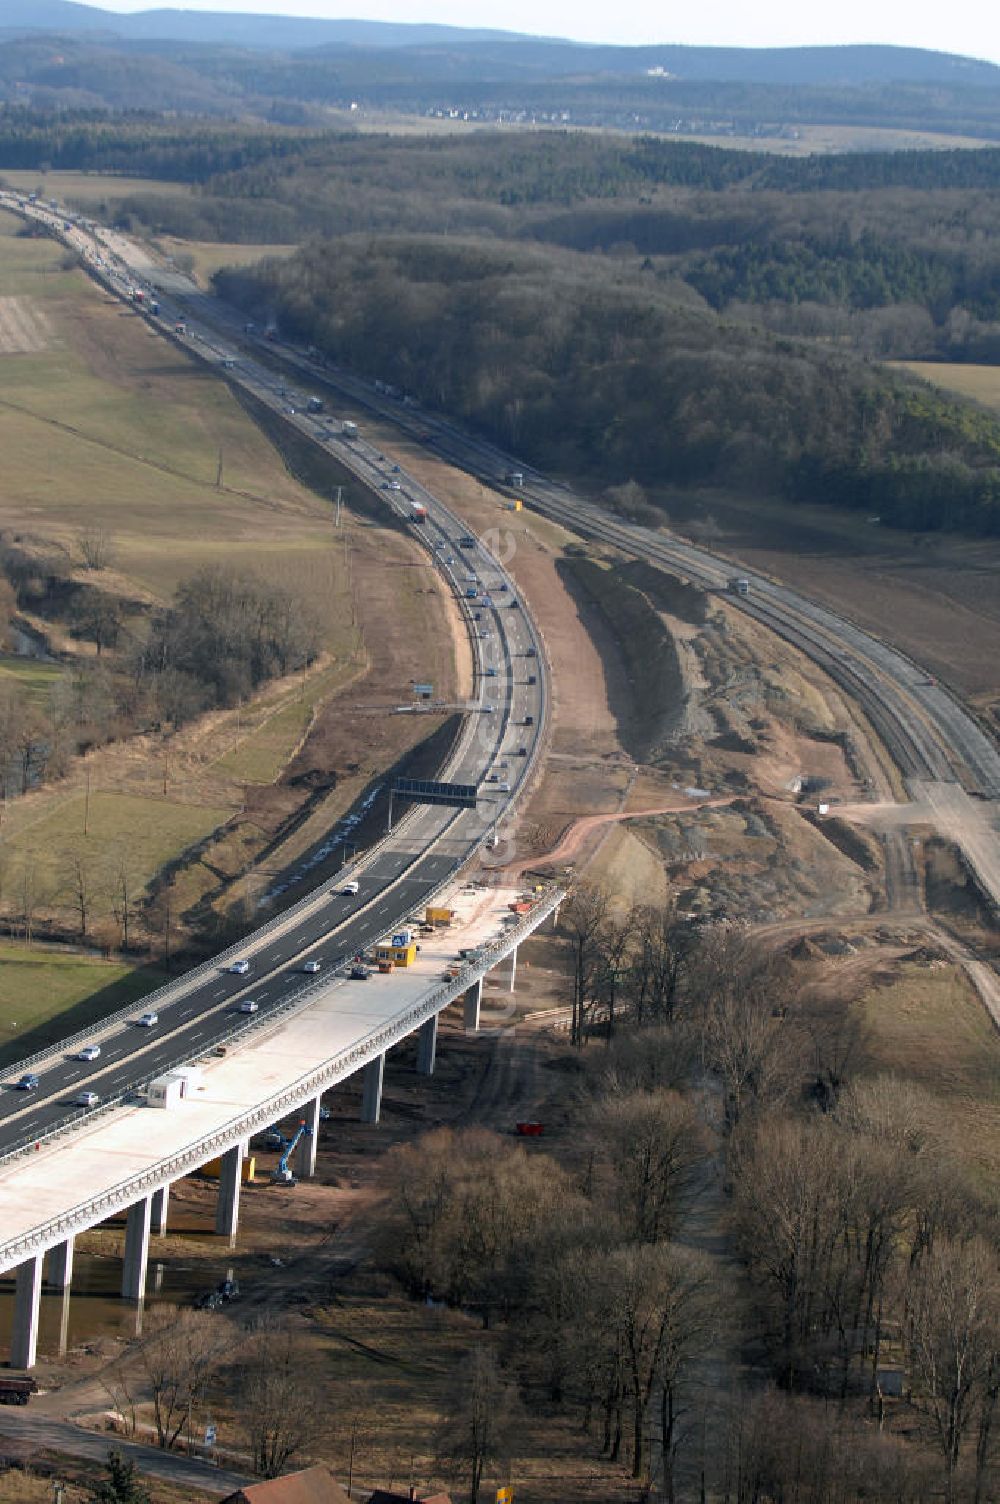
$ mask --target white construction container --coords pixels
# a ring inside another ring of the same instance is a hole
[[[190,1065],[176,1068],[169,1073],[172,1078],[180,1079],[182,1086],[182,1097],[189,1097],[203,1085],[203,1072],[201,1067]]]
[[[179,1105],[184,1095],[184,1080],[178,1076],[170,1074],[155,1079],[150,1083],[147,1094],[147,1104],[152,1107],[170,1110]]]

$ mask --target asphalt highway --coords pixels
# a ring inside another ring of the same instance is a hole
[[[167,1070],[209,1054],[222,1039],[232,1043],[241,1031],[259,1028],[310,985],[340,985],[330,975],[409,919],[420,916],[429,894],[463,865],[515,799],[528,774],[545,719],[545,671],[532,626],[500,564],[478,540],[464,547],[465,527],[432,496],[364,442],[346,444],[325,415],[295,411],[284,378],[241,353],[236,368],[230,351],[210,325],[200,326],[185,307],[186,333],[203,359],[226,363],[225,378],[241,385],[333,449],[405,521],[415,500],[427,507],[428,521],[411,525],[464,609],[476,663],[475,689],[458,745],[441,777],[480,788],[476,809],[424,806],[395,808],[399,826],[367,862],[364,857],[328,884],[323,900],[281,931],[247,939],[239,952],[251,962],[248,975],[202,968],[191,978],[137,1004],[133,1019],[96,1027],[87,1042],[100,1044],[100,1059],[86,1063],[75,1058],[82,1044],[54,1048],[29,1066],[40,1080],[32,1092],[16,1089],[26,1063],[7,1070],[0,1085],[0,1154],[12,1151],[89,1109],[73,1107],[74,1096],[86,1089],[106,1101],[144,1085]],[[107,250],[100,257],[99,276],[124,297],[138,284],[132,271]],[[36,215],[95,259],[91,231],[65,226],[60,214],[39,209]],[[165,305],[154,322],[170,332],[178,311]],[[136,1022],[148,1006],[155,1007],[159,1022],[149,1030]],[[352,877],[361,885],[356,897],[337,891]],[[251,997],[259,1006],[253,1015],[240,1014],[240,1002]],[[318,977],[302,973],[307,960],[321,963]]]
[[[488,442],[469,435],[438,416],[409,408],[380,394],[364,379],[328,365],[313,369],[304,352],[281,350],[282,359],[291,360],[314,384],[339,393],[385,417],[435,453],[495,488],[511,490],[504,477],[518,471],[525,477],[517,492],[532,508],[582,533],[614,545],[625,553],[663,567],[711,591],[727,591],[732,576],[749,578],[748,596],[729,595],[730,602],[780,634],[821,665],[863,707],[906,777],[958,783],[971,793],[985,799],[1000,799],[1000,750],[965,706],[919,664],[892,645],[784,584],[667,533],[619,521],[595,505]],[[231,309],[220,316],[233,322]]]
[[[168,332],[183,317],[185,334],[203,359],[224,365],[226,379],[241,384],[335,454],[404,518],[411,501],[422,501],[431,515],[424,536],[460,601],[469,567],[485,581],[498,582],[496,562],[479,546],[471,553],[456,546],[461,525],[411,479],[396,471],[363,436],[346,440],[337,421],[308,411],[308,393],[339,394],[385,417],[436,453],[501,490],[511,470],[525,476],[517,492],[536,510],[712,590],[725,591],[733,574],[748,575],[737,564],[673,536],[620,522],[522,462],[440,419],[374,390],[371,382],[247,330],[243,314],[192,288],[179,273],[144,284],[162,303],[157,322]],[[458,865],[482,834],[483,815],[427,809],[408,824],[405,845],[380,851],[356,900],[330,899],[330,910],[302,921],[293,934],[260,944],[249,978],[216,976],[160,1012],[159,1039],[133,1027],[120,1030],[102,1047],[101,1070],[63,1059],[44,1072],[39,1094],[25,1111],[23,1093],[0,1092],[0,1149],[66,1114],[67,1094],[85,1087],[106,1096],[203,1051],[239,1023],[238,998],[251,995],[260,1002],[260,1018],[284,1003],[305,980],[298,969],[311,946],[326,969],[369,944],[418,909],[429,888]],[[1000,757],[993,742],[952,695],[897,649],[778,582],[750,572],[748,595],[728,598],[814,658],[861,705],[907,777],[958,783],[988,798],[1000,798]],[[493,603],[470,628],[479,654],[478,710],[470,714],[466,750],[448,777],[480,784],[501,758],[515,793],[519,746],[532,748],[545,714],[541,665],[533,688],[517,663],[535,642],[520,610],[510,608],[494,588]],[[141,266],[118,259],[141,252],[103,230],[101,275],[117,283],[118,292],[141,281]],[[403,871],[406,876],[366,913],[351,916],[368,892],[380,891]],[[482,785],[485,796],[497,798],[496,785]],[[520,729],[530,713],[535,726]]]

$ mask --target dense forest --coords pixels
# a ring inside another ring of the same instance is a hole
[[[663,139],[560,132],[395,136],[202,122],[190,129],[145,115],[119,119],[84,111],[68,117],[10,111],[0,117],[0,166],[62,167],[158,177],[157,191],[116,193],[105,175],[102,214],[138,231],[194,239],[304,245],[291,260],[219,277],[223,293],[321,350],[466,421],[541,465],[592,474],[601,485],[725,485],[855,506],[902,527],[998,531],[1000,428],[987,414],[885,373],[873,362],[886,358],[1000,361],[1000,255],[994,239],[1000,150],[784,158]]]
[[[745,490],[778,490],[793,500],[820,499],[877,511],[885,521],[912,528],[966,528],[985,533],[1000,531],[1000,425],[990,416],[889,376],[853,357],[726,322],[677,298],[670,284],[626,265],[554,249],[396,236],[391,238],[344,237],[333,246],[316,242],[288,260],[218,275],[218,290],[259,318],[277,317],[284,332],[359,370],[403,388],[433,407],[454,414],[540,465],[615,482],[627,479],[682,486],[724,483]]]
[[[144,115],[118,121],[84,112],[59,119],[12,111],[0,116],[0,167],[65,170],[137,175],[178,183],[177,191],[115,192],[109,180],[102,212],[130,228],[192,239],[284,244],[360,233],[458,235],[509,241],[540,241],[639,265],[728,317],[790,335],[816,337],[878,357],[995,360],[1000,354],[1000,258],[994,235],[1000,151],[913,152],[786,158],[647,137],[603,137],[561,132],[398,137],[261,127],[241,133],[228,124],[203,122],[191,130]]]
[[[916,150],[788,156],[639,134],[622,136],[549,131],[498,133],[486,130],[437,136],[387,135],[208,119],[181,123],[148,109],[114,114],[98,108],[57,111],[0,105],[0,169],[79,170],[152,177],[204,185],[232,173],[259,170],[259,179],[215,182],[214,189],[232,194],[274,188],[277,169],[284,163],[304,179],[321,170],[331,173],[333,184],[363,167],[365,189],[425,184],[439,174],[451,196],[510,204],[571,204],[585,199],[627,199],[660,186],[717,191],[738,184],[785,193],[884,190],[994,190],[1000,187],[1000,149]]]
[[[786,158],[649,137],[607,137],[559,132],[399,137],[260,126],[241,133],[230,124],[205,122],[189,129],[142,114],[119,120],[87,112],[58,117],[12,111],[0,115],[0,166],[46,170],[90,170],[177,182],[177,191],[115,192],[110,180],[101,213],[131,228],[192,239],[284,244],[361,233],[442,234],[550,243],[643,266],[728,317],[790,335],[816,337],[878,357],[995,360],[1000,354],[1000,256],[994,240],[1000,151],[908,152]]]

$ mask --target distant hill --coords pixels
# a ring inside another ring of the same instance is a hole
[[[0,106],[50,112],[141,110],[260,120],[300,128],[329,126],[331,110],[362,120],[354,111],[464,121],[484,127],[513,124],[589,127],[725,139],[795,138],[801,126],[829,126],[962,136],[978,141],[1000,141],[1000,67],[970,58],[904,47],[862,46],[757,49],[662,46],[628,47],[592,46],[565,40],[453,27],[156,9],[124,16],[73,0],[0,0]]]
[[[459,49],[469,58],[472,76],[545,77],[643,74],[654,71],[678,80],[805,86],[857,87],[875,84],[928,83],[1000,87],[1000,66],[962,56],[913,48],[871,45],[763,49],[677,46],[618,47],[589,45],[495,30],[357,20],[333,20],[160,8],[124,15],[69,0],[4,0],[2,30],[114,36],[133,42],[178,42],[290,52],[322,48],[328,51],[440,48]]]
[[[485,29],[469,29],[435,25],[401,24],[349,20],[328,20],[272,15],[196,11],[162,8],[123,15],[70,0],[4,0],[1,31],[54,31],[62,34],[105,33],[132,40],[157,40],[244,46],[286,51],[328,46],[400,47],[414,45],[438,45],[453,40],[486,40],[513,34]]]

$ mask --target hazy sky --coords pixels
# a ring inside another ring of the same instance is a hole
[[[808,44],[879,43],[922,47],[964,54],[1000,63],[1000,7],[995,0],[954,0],[946,5],[910,0],[841,0],[835,4],[804,4],[799,0],[719,0],[701,5],[671,4],[669,0],[630,0],[626,5],[575,0],[92,0],[107,9],[124,12],[151,9],[160,5],[193,10],[236,11],[323,17],[443,23],[461,26],[480,26],[589,41],[625,44],[656,43],[756,46],[792,46]]]

